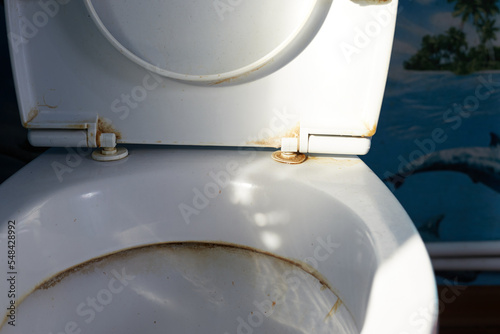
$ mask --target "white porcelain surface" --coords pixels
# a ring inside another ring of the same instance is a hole
[[[331,1],[301,0],[255,0],[251,2],[235,1],[230,2],[197,0],[192,1],[176,0],[150,2],[146,7],[143,2],[131,1],[99,1],[85,0],[86,4],[92,17],[106,38],[130,59],[150,70],[159,74],[182,80],[205,81],[221,80],[240,75],[254,70],[268,62],[286,48],[297,36],[309,19],[315,6],[319,7]],[[323,20],[318,20],[315,25],[320,26]]]
[[[310,158],[303,164],[294,166],[277,163],[271,159],[271,152],[134,147],[129,147],[130,156],[120,161],[108,163],[93,162],[89,156],[77,156],[72,149],[51,149],[0,186],[0,196],[3,200],[0,204],[0,247],[6,247],[8,220],[16,220],[17,242],[17,301],[25,299],[28,311],[31,299],[55,297],[54,306],[67,311],[59,320],[60,325],[72,320],[81,326],[87,325],[74,309],[83,297],[97,295],[113,277],[110,269],[145,273],[130,290],[116,297],[124,303],[110,303],[111,323],[125,333],[135,327],[122,326],[124,319],[155,321],[150,315],[139,318],[130,299],[137,297],[140,282],[143,303],[153,310],[156,295],[176,299],[185,294],[192,303],[182,307],[176,302],[166,308],[158,307],[170,317],[192,317],[192,332],[205,332],[200,326],[207,323],[207,317],[214,317],[224,331],[236,332],[239,316],[247,320],[254,300],[242,299],[240,292],[259,301],[266,293],[263,283],[280,282],[285,265],[273,257],[263,255],[244,262],[221,255],[211,271],[196,271],[201,262],[210,269],[210,261],[191,252],[186,263],[175,257],[173,268],[155,269],[167,265],[158,254],[151,253],[152,267],[146,270],[139,265],[145,261],[127,262],[125,256],[109,262],[101,277],[98,263],[88,272],[80,271],[69,275],[52,288],[29,295],[36,286],[71,267],[101,256],[137,246],[178,242],[228,244],[270,253],[280,258],[295,261],[313,274],[307,283],[294,290],[286,298],[308,294],[314,299],[302,312],[309,312],[322,303],[333,308],[338,296],[346,309],[338,314],[350,314],[361,333],[430,333],[436,319],[436,300],[433,273],[423,244],[406,213],[383,183],[356,157]],[[216,303],[208,314],[195,305],[210,305],[210,292],[201,293],[215,277],[227,283],[213,289],[227,297],[220,305]],[[192,274],[173,280],[174,292],[159,283],[163,277],[186,269]],[[23,313],[21,301],[17,321],[28,328],[45,319]],[[319,287],[318,278],[330,287],[310,294],[305,286]],[[80,290],[81,281],[89,273],[89,290]],[[281,320],[277,318],[267,317],[263,326],[273,326]],[[7,257],[0,258],[0,270],[7,272]],[[269,277],[259,280],[259,270],[269,270]],[[0,298],[0,308],[5,310],[8,304],[7,298]],[[8,289],[6,279],[0,281],[0,292]],[[232,293],[230,282],[239,283],[237,293]],[[208,278],[203,285],[191,277]],[[321,306],[324,320],[330,309]],[[229,318],[217,312],[231,310]],[[243,268],[248,268],[248,275],[242,275]],[[44,308],[43,312],[51,313],[51,308]]]

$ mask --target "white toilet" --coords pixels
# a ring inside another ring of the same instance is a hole
[[[5,311],[0,333],[361,333],[436,333],[437,301],[433,272],[424,246],[409,217],[390,191],[356,155],[366,154],[376,128],[389,64],[398,1],[310,0],[169,0],[150,2],[119,0],[8,0],[6,6],[11,52],[21,117],[33,145],[53,147],[0,186],[1,308]]]

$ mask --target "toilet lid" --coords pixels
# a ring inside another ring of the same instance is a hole
[[[317,4],[318,0],[254,0],[250,1],[236,0],[168,0],[150,2],[146,5],[139,1],[116,0],[112,1],[92,0],[85,0],[89,13],[105,37],[122,53],[133,61],[149,70],[171,78],[192,81],[205,81],[223,79],[241,75],[257,69],[270,61],[289,45],[309,19],[314,8]]]
[[[99,147],[102,133],[115,134],[118,144],[142,144],[280,148],[284,138],[291,149],[306,153],[329,154],[366,154],[377,125],[388,69],[394,30],[397,1],[387,1],[379,5],[362,4],[349,0],[154,0],[143,6],[137,1],[116,0],[112,1],[85,0],[67,3],[29,43],[10,38],[15,79],[23,125],[30,130],[30,143],[35,146]],[[8,28],[12,36],[23,36],[27,25],[17,17],[39,17],[39,3],[16,0],[8,9]],[[359,46],[359,38],[365,38],[367,45]]]

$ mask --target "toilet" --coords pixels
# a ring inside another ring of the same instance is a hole
[[[168,0],[147,3],[123,0],[7,0],[6,5],[8,33],[21,119],[33,145],[52,147],[0,186],[1,308],[4,312],[0,333],[336,333],[437,333],[438,304],[433,271],[426,250],[410,218],[386,186],[357,156],[367,153],[377,125],[389,65],[398,1],[310,0]]]

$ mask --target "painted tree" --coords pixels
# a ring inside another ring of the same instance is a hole
[[[493,41],[497,39],[496,34],[499,30],[499,28],[495,26],[496,20],[493,18],[500,13],[500,9],[497,5],[497,0],[484,0],[483,8],[484,10],[484,20],[481,25],[479,34],[481,42],[481,44],[485,45],[489,52],[489,58],[491,62],[495,61],[495,52],[494,48]]]
[[[464,32],[454,27],[452,27],[442,34],[432,36],[430,35],[423,36],[422,43],[420,50],[406,62],[404,62],[404,68],[411,70],[448,70],[457,73],[462,73],[466,72],[465,68],[467,61],[467,55],[468,47]]]
[[[461,25],[460,27],[463,31],[463,26],[467,21],[472,20],[472,25],[477,26],[481,24],[484,14],[483,4],[484,0],[448,0],[448,3],[455,3],[454,11],[452,15],[455,17],[461,17]]]
[[[500,10],[497,4],[497,0],[446,0],[450,3],[455,3],[453,16],[461,18],[461,31],[465,23],[469,21],[474,25],[478,34],[480,41],[480,49],[484,48],[488,49],[490,61],[494,61],[495,57],[493,42],[496,38],[496,33],[499,29],[495,26],[496,20],[493,18],[500,13]]]
[[[480,33],[481,44],[484,45],[488,49],[490,62],[495,60],[495,53],[494,48],[493,41],[497,39],[496,34],[500,29],[499,28],[495,26],[496,20],[492,19],[487,19],[481,27],[481,35]]]

